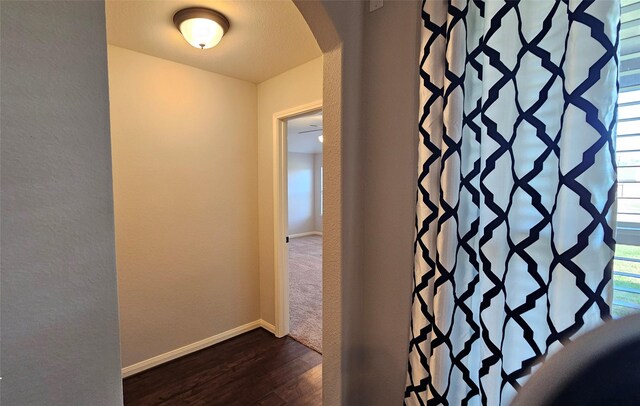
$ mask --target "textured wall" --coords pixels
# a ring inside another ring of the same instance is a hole
[[[106,41],[103,1],[69,2],[1,1],[1,10],[1,145],[1,324],[2,389],[0,403],[4,406],[42,405],[117,405],[122,403],[118,333],[117,293],[115,264],[109,126]]]
[[[362,362],[359,370],[363,375],[359,395],[361,404],[382,406],[402,403],[407,362],[413,263],[413,249],[417,171],[417,150],[419,18],[419,1],[386,1],[381,9],[365,15],[364,26],[364,63],[367,68],[363,73],[363,99],[367,100],[363,112],[363,134],[366,134],[364,169],[365,227],[363,294],[362,337]]]
[[[119,286],[122,362],[125,367],[259,319],[258,231],[256,115],[257,93],[255,84],[235,79],[117,47],[109,46],[109,67],[117,262]]]
[[[323,230],[323,401],[324,405],[356,404],[360,389],[360,365],[362,301],[363,251],[363,147],[366,137],[362,136],[361,115],[362,99],[361,95],[363,70],[362,51],[363,16],[367,2],[325,0],[318,2],[294,0],[314,34],[323,53],[323,143],[325,187]]]
[[[321,4],[296,0],[296,4],[309,24],[324,53],[324,148],[325,192],[323,288],[324,319],[323,324],[323,367],[324,403],[328,405],[346,404],[388,405],[402,403],[407,356],[413,258],[413,237],[417,164],[417,145],[419,1],[385,1],[382,8],[370,14],[367,2],[323,0]]]

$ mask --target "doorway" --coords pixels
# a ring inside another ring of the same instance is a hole
[[[287,120],[287,202],[288,256],[289,294],[289,335],[295,340],[320,353],[322,352],[322,224],[323,208],[322,204],[323,186],[323,147],[322,110],[294,117]]]
[[[323,145],[322,103],[320,101],[278,113],[274,115],[274,153],[275,261],[276,336],[281,337],[288,335],[317,352],[322,352],[322,245],[323,185],[324,181],[322,157]]]

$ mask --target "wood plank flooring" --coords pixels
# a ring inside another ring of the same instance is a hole
[[[321,355],[288,337],[279,339],[263,329],[257,329],[213,346],[172,361],[123,380],[124,390],[124,402],[126,406],[177,405],[257,405],[270,406],[293,405],[321,405],[322,370]]]

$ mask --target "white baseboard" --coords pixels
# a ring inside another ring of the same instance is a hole
[[[260,319],[237,327],[182,347],[148,359],[126,367],[122,369],[121,373],[123,378],[139,373],[143,371],[191,353],[229,339],[241,334],[255,329],[261,327],[270,332],[275,334],[275,327],[266,321]]]
[[[259,322],[261,327],[266,330],[275,335],[275,326],[269,323],[264,320],[260,319]]]
[[[322,236],[323,235],[322,232],[318,231],[310,231],[312,232],[307,232],[295,234],[290,234],[289,237],[291,238],[306,237],[304,236],[318,235]]]

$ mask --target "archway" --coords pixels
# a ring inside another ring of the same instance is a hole
[[[323,401],[326,405],[339,405],[346,401],[347,389],[356,375],[349,375],[349,367],[357,356],[354,345],[358,340],[358,333],[354,321],[358,318],[360,298],[359,285],[362,245],[361,236],[354,230],[360,230],[363,223],[359,202],[360,159],[359,118],[362,21],[363,6],[358,2],[305,1],[293,0],[309,26],[323,53],[323,63],[324,165],[325,181],[323,271]]]

